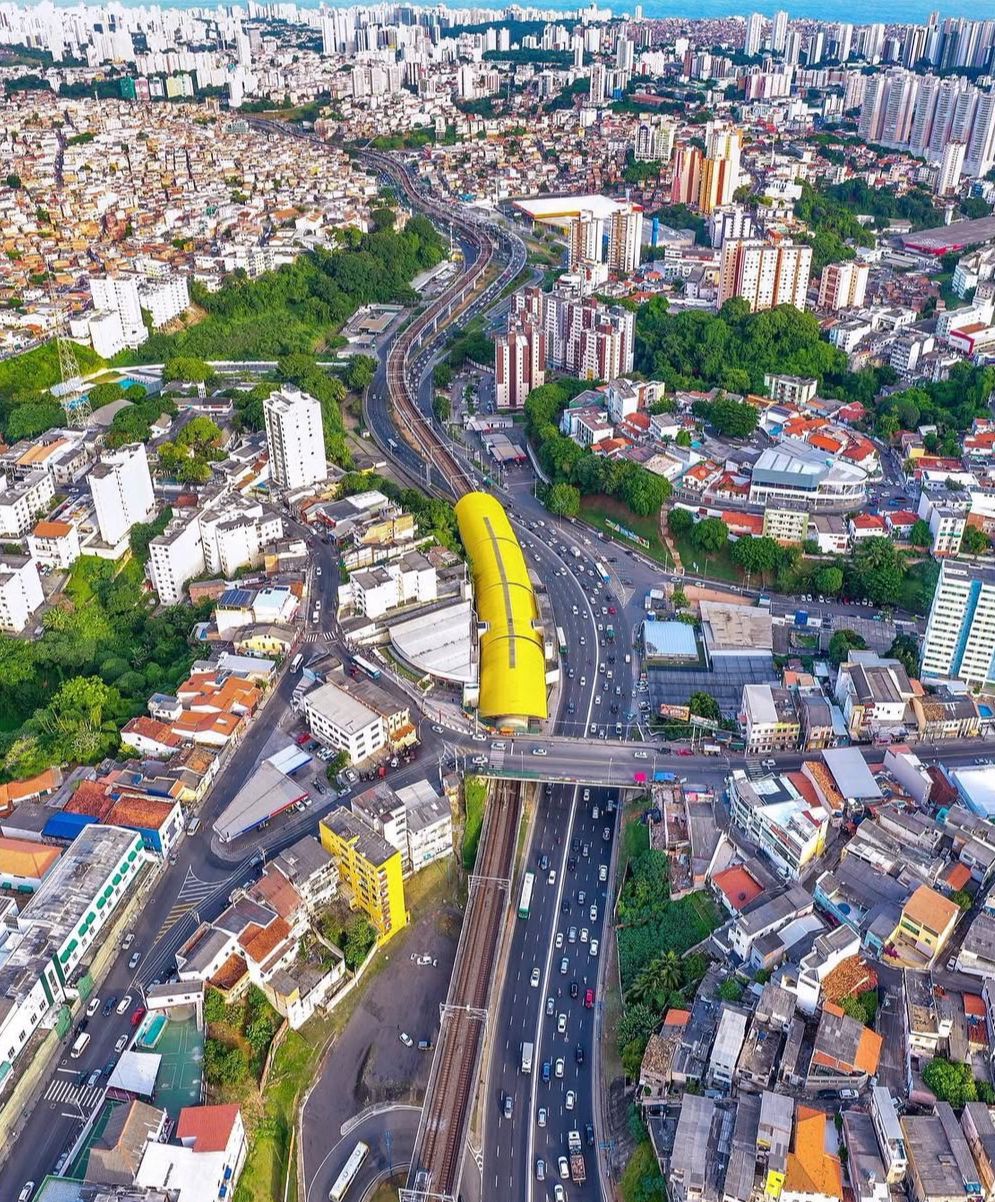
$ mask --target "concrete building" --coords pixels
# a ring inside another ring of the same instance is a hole
[[[982,686],[995,677],[995,569],[983,565],[959,563],[944,559],[932,602],[922,649],[921,671],[923,676],[953,677],[973,686]]]
[[[741,720],[744,727],[747,755],[765,754],[771,751],[795,749],[799,746],[800,730],[800,721],[793,694],[787,689],[765,684],[748,684],[743,687],[742,713]]]
[[[669,162],[673,152],[675,126],[661,117],[645,114],[640,117],[635,134],[633,145],[633,153],[635,161],[652,161]]]
[[[6,474],[0,474],[0,539],[19,540],[25,537],[39,519],[48,511],[55,494],[53,479],[47,471],[35,470],[17,480]]]
[[[904,1179],[908,1165],[904,1134],[895,1101],[887,1087],[875,1084],[871,1090],[870,1114],[886,1174],[886,1181],[890,1184],[896,1184]]]
[[[70,984],[79,965],[89,957],[100,936],[130,892],[141,868],[149,861],[137,832],[95,824],[85,826],[47,875],[25,908],[18,914],[11,898],[8,904],[0,900],[0,912],[9,904],[10,908],[3,923],[5,957],[0,962],[0,1044],[5,1062],[13,1067],[38,1027],[51,1027],[60,1006],[71,1001]]]
[[[33,614],[45,603],[36,561],[28,557],[12,555],[0,555],[0,629],[9,633],[19,634],[25,630]]]
[[[752,311],[762,311],[786,303],[804,311],[812,261],[812,247],[786,242],[775,244],[754,240],[723,242],[719,272],[718,305],[736,296],[747,300]]]
[[[122,546],[134,524],[150,522],[155,513],[155,499],[145,446],[140,442],[103,453],[89,475],[90,489],[99,526],[101,540],[109,549]]]
[[[850,308],[858,308],[863,307],[869,275],[869,265],[854,260],[849,262],[827,265],[822,272],[817,305],[820,310],[835,312]]]
[[[840,1159],[826,1150],[826,1128],[828,1117],[825,1112],[798,1103],[796,1107],[794,1131],[791,1150],[787,1155],[786,1168],[779,1202],[836,1202],[843,1197],[842,1173]]]
[[[800,503],[809,510],[835,510],[841,512],[861,509],[865,505],[867,475],[860,467],[838,458],[828,456],[805,443],[786,438],[775,447],[763,450],[753,467],[749,497],[751,504],[764,505],[785,501]]]
[[[744,1011],[730,1005],[723,1005],[719,1023],[708,1066],[708,1081],[714,1087],[722,1089],[731,1088],[733,1078],[746,1035],[748,1016]]]
[[[731,821],[754,840],[784,879],[797,879],[824,850],[830,822],[830,815],[823,805],[813,803],[799,791],[787,775],[768,776],[752,782],[743,770],[737,768],[728,779]]]
[[[372,620],[380,618],[391,610],[410,604],[429,604],[438,598],[436,569],[421,552],[411,552],[394,562],[355,572],[351,575],[347,588],[340,589],[340,601],[347,590],[351,597],[351,605],[354,611]]]
[[[153,328],[160,329],[191,306],[187,280],[184,276],[173,275],[147,280],[138,288],[141,305],[149,314]]]
[[[81,547],[78,526],[68,522],[43,520],[36,525],[28,537],[28,548],[32,558],[42,565],[61,570],[68,570],[81,554]]]
[[[709,122],[706,128],[706,153],[702,161],[698,197],[698,209],[707,216],[717,207],[729,205],[739,184],[742,141],[742,133],[739,129],[716,122]]]
[[[270,460],[270,473],[275,485],[286,490],[302,489],[325,479],[327,475],[321,407],[317,399],[292,387],[285,385],[270,394],[264,402],[264,417]]]
[[[901,1121],[908,1161],[906,1184],[912,1202],[970,1202],[982,1195],[980,1175],[971,1153],[969,1145],[948,1102],[937,1102],[934,1115],[906,1115]]]
[[[147,341],[148,333],[143,322],[138,278],[133,276],[107,276],[90,278],[90,289],[94,307],[98,315],[115,314],[120,324],[121,336],[124,346],[135,348]]]
[[[177,604],[183,600],[185,583],[205,572],[204,546],[200,526],[200,517],[196,512],[191,515],[174,517],[162,534],[158,535],[150,541],[148,571],[151,582],[161,602],[167,605]]]
[[[327,815],[319,824],[320,843],[334,860],[338,868],[341,883],[349,890],[354,907],[365,912],[377,931],[378,941],[382,944],[407,925],[407,914],[405,908],[401,853],[352,813],[340,808]]]
[[[360,763],[387,745],[387,733],[383,716],[333,683],[327,683],[305,695],[303,705],[305,718],[313,734],[323,743],[346,753],[351,764]]]
[[[543,329],[530,322],[521,320],[509,323],[509,330],[495,338],[495,404],[498,409],[520,409],[531,391],[545,383],[546,341]]]
[[[640,264],[642,240],[643,214],[641,207],[630,202],[626,202],[611,212],[608,223],[607,265],[610,271],[623,275],[632,273]]]

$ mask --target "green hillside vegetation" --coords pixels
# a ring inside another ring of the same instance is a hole
[[[364,235],[352,229],[340,232],[341,247],[332,251],[316,250],[253,281],[238,272],[218,291],[211,294],[195,283],[190,291],[194,300],[206,313],[204,319],[175,334],[153,334],[143,346],[120,356],[125,363],[162,362],[180,355],[203,359],[273,359],[299,352],[313,353],[337,334],[343,324],[362,304],[417,301],[409,283],[416,274],[439,263],[446,252],[440,236],[427,219],[417,215],[399,232],[386,227]]]
[[[62,421],[62,409],[48,390],[60,381],[58,350],[54,339],[42,345],[20,355],[0,361],[0,426],[9,441],[36,436]],[[104,360],[88,347],[73,344],[79,368],[85,376],[107,365]]]

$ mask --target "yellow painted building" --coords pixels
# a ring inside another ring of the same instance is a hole
[[[319,822],[321,844],[337,864],[341,882],[350,890],[353,906],[366,914],[376,929],[379,943],[383,944],[407,925],[403,883],[401,853],[352,813],[338,808]]]

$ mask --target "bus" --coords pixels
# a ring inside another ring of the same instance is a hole
[[[70,1054],[72,1058],[76,1059],[81,1056],[90,1042],[91,1036],[87,1033],[83,1031],[76,1039],[72,1046]]]
[[[330,1202],[341,1202],[358,1174],[369,1153],[369,1148],[366,1143],[359,1141],[331,1188],[328,1197]]]
[[[295,673],[299,671],[303,663],[303,653],[297,653],[291,662],[290,668],[291,672]]]
[[[594,569],[597,576],[607,585],[610,581],[610,575],[606,567],[600,561],[594,561]]]
[[[528,919],[530,914],[531,903],[535,879],[534,872],[526,871],[524,878],[518,913],[518,917],[522,919]]]
[[[373,680],[378,680],[381,675],[381,670],[372,663],[358,656],[353,656],[353,663],[358,669],[362,671]]]
[[[562,627],[558,626],[557,625],[556,630],[560,654],[566,657],[567,651],[567,645],[565,635]]]

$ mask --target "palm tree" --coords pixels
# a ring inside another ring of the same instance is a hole
[[[638,975],[630,988],[627,997],[630,1004],[645,1003],[657,1009],[662,1008],[663,1000],[681,984],[682,966],[680,959],[675,952],[671,951],[648,963]]]
[[[655,962],[658,966],[658,978],[666,993],[678,989],[682,982],[683,966],[681,959],[674,950],[669,950]]]

